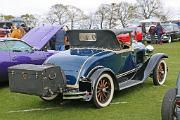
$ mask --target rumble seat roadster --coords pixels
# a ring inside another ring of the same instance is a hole
[[[143,83],[149,76],[153,78],[154,85],[162,85],[165,81],[167,73],[167,66],[164,59],[169,57],[163,53],[159,53],[152,55],[153,47],[151,46],[146,47],[142,48],[137,46],[134,49],[131,41],[130,46],[126,47],[120,42],[117,40],[116,35],[118,31],[104,30],[71,30],[67,32],[67,37],[69,41],[70,45],[70,50],[62,51],[50,57],[45,61],[43,65],[34,65],[26,64],[14,66],[9,68],[9,74],[10,90],[14,92],[35,95],[40,96],[43,100],[50,101],[57,99],[60,95],[62,99],[81,99],[85,101],[90,101],[92,100],[97,108],[100,108],[108,106],[113,98],[114,92],[116,90],[118,91]],[[127,31],[129,34],[133,31]]]

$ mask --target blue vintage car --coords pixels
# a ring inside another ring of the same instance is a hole
[[[168,90],[165,94],[164,98],[163,99],[162,106],[161,110],[162,120],[180,120],[180,74],[179,74],[176,85],[176,88],[172,88]]]
[[[70,30],[66,33],[70,45],[70,49],[65,51],[60,51],[59,53],[52,56],[47,59],[42,66],[30,65],[22,65],[14,66],[9,68],[9,72],[10,90],[14,92],[37,95],[41,97],[43,100],[50,101],[57,99],[60,95],[62,99],[81,99],[85,101],[93,101],[96,107],[100,108],[108,106],[111,102],[115,90],[119,91],[142,83],[149,77],[153,77],[153,83],[156,85],[162,85],[165,81],[167,73],[167,66],[164,59],[169,57],[163,53],[157,53],[152,56],[153,47],[151,46],[143,47],[144,45],[136,43],[131,43],[131,45],[124,45],[116,39],[116,35],[123,33],[121,32],[109,30]],[[59,72],[58,72],[54,69],[58,66]],[[131,31],[122,31],[127,32],[131,33]]]

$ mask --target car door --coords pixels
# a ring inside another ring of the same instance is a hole
[[[122,82],[128,80],[134,75],[135,71],[136,64],[135,62],[135,58],[133,53],[134,53],[132,49],[130,48],[127,49],[124,49],[118,52],[116,52],[116,56],[117,58],[115,59],[118,59],[118,64],[117,64],[119,67],[119,71],[117,75],[116,73],[116,77],[121,80],[119,81]]]
[[[132,52],[131,50],[127,50],[127,51],[120,54],[122,65],[121,73],[122,72],[126,72],[131,70],[135,68],[135,63]]]
[[[126,48],[128,49],[119,50],[121,51],[116,51],[116,58],[118,61],[119,70],[118,74],[122,74],[123,73],[131,70],[135,68],[135,62],[133,52],[134,51],[130,48]]]
[[[43,52],[41,51],[36,51],[32,49],[32,47],[25,43],[21,41],[17,41],[18,40],[14,41],[7,41],[6,44],[10,50],[9,52],[10,54],[10,58],[13,65],[22,64],[41,64],[45,61],[45,57]]]
[[[3,80],[7,79],[7,75],[8,71],[7,73],[7,68],[11,65],[10,56],[9,52],[4,42],[2,40],[0,43],[0,57],[1,55],[0,62],[0,82],[5,81]]]

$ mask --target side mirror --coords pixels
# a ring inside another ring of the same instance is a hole
[[[154,47],[151,45],[149,45],[145,47],[146,52],[148,53],[152,53],[154,51]]]

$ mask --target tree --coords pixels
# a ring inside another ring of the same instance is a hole
[[[48,23],[52,24],[52,25],[57,22],[55,15],[50,13],[50,12],[46,15],[45,19]]]
[[[80,24],[82,28],[89,29],[99,29],[99,21],[96,19],[99,19],[95,17],[97,16],[93,13],[89,13],[89,14],[84,16],[83,21],[83,25],[81,22]]]
[[[93,20],[94,22],[93,18],[93,14],[91,13],[89,14],[84,16],[82,20],[80,21],[81,23],[80,24],[80,28],[83,29],[91,29],[93,25]]]
[[[56,4],[52,6],[51,6],[50,10],[48,14],[49,16],[47,17],[51,17],[49,19],[51,23],[56,21],[57,23],[58,21],[59,25],[61,25],[67,23],[69,19],[67,13],[68,9],[67,11],[67,7],[61,4]]]
[[[76,7],[71,5],[66,6],[67,8],[67,14],[70,21],[71,29],[75,28],[74,27],[74,23],[80,21],[84,16],[84,15],[83,11]]]
[[[161,4],[160,0],[136,0],[137,2],[137,3],[139,10],[139,14],[142,15],[143,18],[148,19],[151,17],[155,16],[160,15],[160,12],[162,8],[162,4]]]
[[[120,20],[121,24],[124,28],[127,27],[128,20],[129,20],[135,17],[137,12],[137,7],[132,4],[125,2],[121,2],[117,5],[118,7],[117,12],[118,20]]]
[[[23,19],[27,26],[35,27],[37,24],[38,20],[34,15],[30,14],[23,14],[25,15],[21,15],[22,20]]]
[[[10,20],[16,17],[13,16],[11,15],[3,15],[3,18],[6,20]]]
[[[100,22],[100,29],[103,29],[103,24],[106,18],[108,12],[109,6],[108,4],[101,4],[95,14]]]
[[[108,25],[108,28],[111,29],[117,25],[116,23],[117,19],[117,5],[115,3],[111,3],[113,4],[107,6],[107,11],[108,11],[105,17]]]

